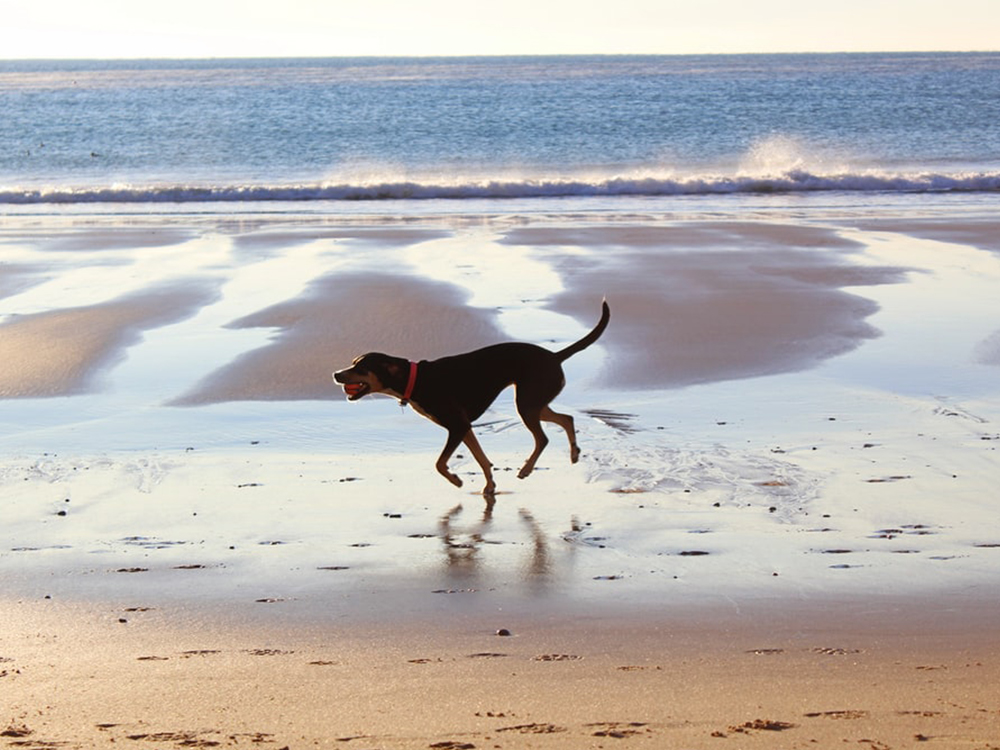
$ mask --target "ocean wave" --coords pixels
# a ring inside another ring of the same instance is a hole
[[[0,204],[167,203],[188,203],[433,200],[587,197],[638,197],[825,192],[1000,192],[1000,172],[947,174],[939,173],[892,173],[866,172],[831,174],[815,174],[809,171],[793,170],[778,175],[768,176],[756,175],[665,177],[651,176],[590,179],[477,179],[455,182],[394,180],[346,183],[227,185],[162,185],[30,189],[0,188]]]

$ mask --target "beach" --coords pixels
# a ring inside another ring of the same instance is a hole
[[[879,208],[762,199],[724,209],[630,203],[627,210],[584,211],[553,201],[533,210],[381,212],[26,213],[0,217],[0,579],[3,583],[0,623],[0,744],[13,747],[682,748],[1000,748],[998,452],[1000,424],[1000,223],[982,203],[946,197]],[[330,375],[367,350],[427,360],[506,340],[531,341],[555,350],[580,338],[596,324],[606,298],[612,322],[598,343],[564,363],[568,384],[553,405],[575,417],[582,456],[574,465],[557,430],[532,477],[516,479],[531,442],[507,391],[474,427],[498,479],[495,507],[484,504],[478,467],[463,446],[451,463],[465,485],[455,489],[433,470],[446,433],[389,397],[348,402]]]

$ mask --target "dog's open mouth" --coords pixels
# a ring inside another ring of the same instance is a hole
[[[349,400],[356,400],[367,394],[370,390],[368,384],[363,382],[355,382],[351,383],[343,383],[343,389]]]

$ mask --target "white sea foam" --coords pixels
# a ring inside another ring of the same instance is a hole
[[[25,189],[14,187],[0,188],[0,205],[140,203],[216,203],[427,200],[438,199],[519,199],[565,197],[641,197],[834,192],[913,193],[936,192],[1000,192],[1000,171],[960,172],[899,172],[871,169],[829,172],[795,168],[780,172],[737,172],[730,174],[709,173],[684,175],[650,172],[603,177],[506,178],[398,179],[290,184],[228,184],[208,185],[158,184],[105,187]]]

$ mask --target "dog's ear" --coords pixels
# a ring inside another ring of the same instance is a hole
[[[388,374],[394,377],[398,377],[402,375],[402,367],[398,364],[394,362],[391,362],[386,365],[385,369]]]

